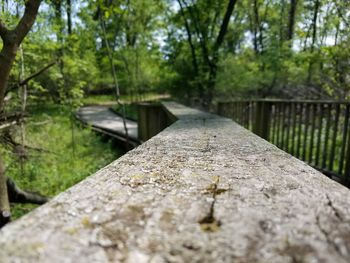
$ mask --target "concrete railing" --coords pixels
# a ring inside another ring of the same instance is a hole
[[[137,148],[58,196],[48,203],[2,229],[0,233],[0,262],[201,262],[350,262],[350,194],[349,190],[228,119],[208,114],[173,103],[165,103],[166,115],[176,117],[178,121]]]

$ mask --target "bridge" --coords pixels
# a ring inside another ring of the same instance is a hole
[[[160,106],[144,109],[144,116],[148,121],[139,126],[142,136],[151,138],[138,147],[29,214],[1,229],[0,234],[0,259],[4,262],[203,262],[350,262],[350,193],[348,189],[229,119],[189,108],[176,103],[167,102]],[[156,135],[154,127],[162,131]]]
[[[126,137],[126,133],[122,117],[112,110],[109,106],[99,105],[92,105],[88,106],[82,107],[75,113],[76,118],[83,123],[88,126],[93,130],[100,133],[104,134],[117,140],[120,142],[127,143],[134,147],[135,147],[141,143],[138,137],[138,129],[137,122],[129,119],[125,119],[128,134],[128,138]]]

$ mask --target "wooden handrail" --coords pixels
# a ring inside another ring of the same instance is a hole
[[[348,205],[350,201],[350,191],[312,168],[228,119],[191,109],[175,103],[163,103],[167,115],[178,119],[175,123],[143,144],[83,181],[54,198],[50,202],[0,230],[0,258],[2,262],[288,262],[294,261],[347,262],[350,255],[349,228],[350,212]]]
[[[328,176],[341,182],[346,185],[350,186],[350,129],[349,125],[350,107],[350,101],[345,101],[289,100],[265,99],[258,100],[237,100],[229,102],[218,102],[218,114],[227,117],[231,118],[252,131],[256,134],[265,139],[298,158],[308,163]]]
[[[219,102],[220,104],[236,102],[264,102],[283,103],[303,103],[318,104],[322,103],[323,104],[341,104],[350,105],[350,101],[348,100],[307,100],[289,99],[291,100],[285,99],[243,99],[241,100],[237,99],[239,100],[235,100],[221,101]]]

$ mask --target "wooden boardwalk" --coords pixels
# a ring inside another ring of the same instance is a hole
[[[114,112],[107,106],[95,105],[97,106],[89,106],[81,107],[76,113],[76,117],[85,124],[90,126],[94,130],[112,137],[120,141],[125,142],[126,140],[126,135],[123,123],[123,118]],[[137,122],[127,119],[126,121],[128,133],[129,141],[133,146],[139,145],[140,143],[138,136],[138,127]]]

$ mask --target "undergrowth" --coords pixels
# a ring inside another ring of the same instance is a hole
[[[123,152],[119,149],[115,148],[111,142],[103,142],[98,135],[89,129],[80,125],[72,116],[71,111],[66,107],[59,105],[48,104],[29,107],[30,117],[26,120],[25,129],[25,144],[35,149],[26,149],[24,156],[19,154],[8,147],[1,145],[1,153],[6,164],[6,175],[12,178],[23,189],[40,193],[44,195],[52,197],[65,190],[90,175],[119,157]],[[14,220],[32,209],[36,206],[25,204],[15,204],[12,208],[12,213]],[[21,129],[18,127],[14,127],[11,132],[17,143],[21,141]],[[72,137],[71,121],[73,121],[74,133],[74,140]]]

